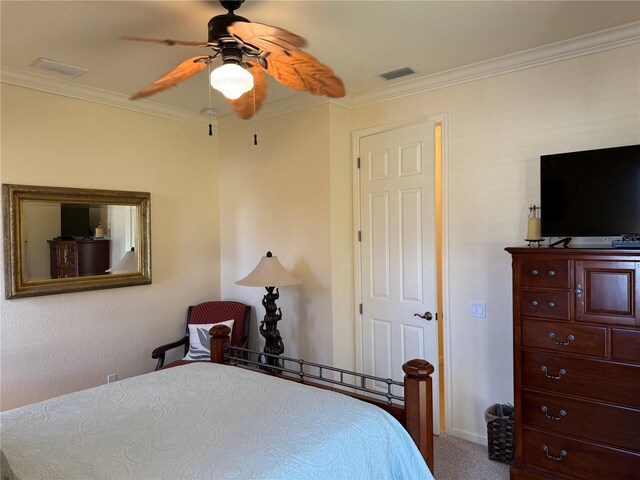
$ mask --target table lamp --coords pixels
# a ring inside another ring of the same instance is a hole
[[[280,308],[276,306],[275,302],[279,297],[278,287],[296,285],[303,282],[284,268],[275,256],[269,251],[260,261],[253,271],[243,278],[235,282],[237,285],[246,286],[265,287],[267,292],[263,297],[262,304],[265,308],[266,313],[259,329],[260,333],[265,339],[264,353],[279,355],[285,351],[281,335],[277,327],[277,323],[282,317]],[[278,360],[267,357],[267,364],[278,365]]]
[[[105,272],[117,274],[122,273],[138,273],[138,263],[137,254],[134,247],[132,247],[131,250],[126,251],[122,259],[115,265],[107,270]]]

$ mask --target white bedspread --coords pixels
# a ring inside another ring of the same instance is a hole
[[[307,479],[433,479],[415,445],[403,427],[384,411],[346,396],[230,366],[200,363],[164,370],[75,393],[1,413],[1,447],[17,479],[234,479],[302,480]]]

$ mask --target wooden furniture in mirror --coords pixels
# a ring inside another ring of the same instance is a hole
[[[640,278],[640,251],[605,248],[507,248],[513,259],[514,368],[515,410],[515,457],[511,472],[511,480],[525,479],[592,480],[605,478],[626,479],[636,478],[640,469]]]
[[[148,284],[151,282],[150,193],[3,184],[3,205],[5,297],[9,299],[23,297]]]
[[[102,238],[95,239],[91,238],[83,240],[47,240],[50,246],[50,253],[51,269],[50,274],[51,278],[67,278],[83,276],[100,275],[108,274],[107,270],[111,267],[110,262],[110,240]]]

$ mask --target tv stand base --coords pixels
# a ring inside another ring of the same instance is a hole
[[[552,248],[562,244],[563,248],[568,248],[568,246],[572,239],[571,237],[567,237],[559,240],[555,242],[549,244],[549,248]]]

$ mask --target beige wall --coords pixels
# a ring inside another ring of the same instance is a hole
[[[119,109],[3,84],[1,90],[1,183],[145,191],[151,192],[152,285],[0,301],[1,371],[1,408],[6,409],[104,383],[108,374],[116,373],[122,378],[154,370],[151,350],[161,344],[175,340],[182,335],[188,305],[205,300],[219,298],[219,240],[218,223],[217,137],[208,137],[206,129]]]
[[[259,145],[253,145],[253,123],[247,122],[231,127],[220,125],[220,213],[221,235],[221,293],[223,298],[239,300],[254,306],[254,313],[260,321],[265,313],[261,303],[265,289],[238,286],[233,283],[248,274],[267,251],[271,251],[287,269],[304,281],[301,285],[281,288],[278,303],[283,317],[278,326],[284,340],[285,355],[302,356],[309,360],[332,363],[332,352],[330,208],[331,203],[329,187],[331,150],[329,138],[330,126],[330,105],[320,106],[257,121]],[[254,347],[261,345],[257,321],[252,321],[250,344]]]
[[[281,330],[290,354],[294,351],[311,360],[332,360],[336,365],[349,367],[353,360],[353,231],[349,226],[354,205],[351,198],[353,158],[346,154],[345,128],[353,131],[440,114],[444,117],[445,243],[445,316],[447,381],[450,393],[447,400],[448,432],[481,443],[487,433],[482,411],[493,403],[512,401],[511,261],[503,248],[523,243],[528,205],[539,201],[539,156],[547,153],[640,143],[639,47],[634,45],[351,110],[325,106],[264,118],[257,123],[262,144],[256,148],[250,144],[252,129],[229,118],[221,134],[220,155],[221,203],[222,293],[254,304],[260,319],[264,313],[260,303],[262,292],[234,286],[232,282],[249,272],[266,249],[273,249],[287,267],[306,281],[302,286],[283,289]],[[482,319],[470,317],[470,302],[486,301],[487,317]]]
[[[355,370],[355,355],[354,290],[354,261],[353,257],[355,226],[353,208],[354,160],[351,149],[351,115],[347,109],[331,104],[330,115],[330,175],[329,179],[331,236],[331,273],[333,348],[333,366],[351,370]]]
[[[61,213],[61,204],[49,202],[26,202],[22,210],[22,222],[30,227],[24,229],[23,257],[25,266],[24,277],[30,280],[45,279],[51,279],[50,247],[47,241],[60,235],[61,227],[60,217]]]
[[[282,308],[283,318],[278,327],[284,339],[286,354],[345,368],[354,369],[353,270],[352,170],[350,120],[350,110],[331,104],[319,106],[271,117],[257,122],[259,146],[252,145],[253,124],[239,123],[233,118],[222,119],[220,134],[220,171],[222,294],[223,298],[240,300],[253,306],[255,319],[252,323],[251,347],[262,348],[263,340],[257,329],[265,313],[261,303],[265,289],[240,287],[233,283],[250,272],[261,256],[271,249],[283,265],[304,281],[300,286],[282,288],[278,305]]]

